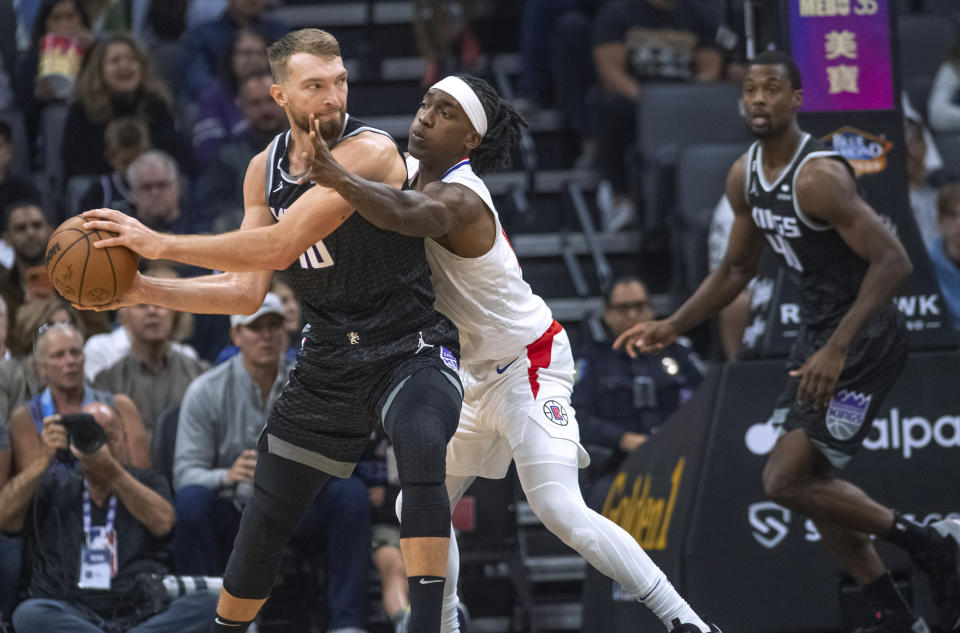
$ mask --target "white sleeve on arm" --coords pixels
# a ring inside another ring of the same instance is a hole
[[[937,132],[955,132],[960,131],[960,106],[956,101],[960,87],[960,71],[951,63],[945,61],[936,73],[928,103],[929,123]]]
[[[187,390],[182,401],[179,413],[173,471],[174,491],[190,485],[201,485],[209,489],[216,489],[221,487],[227,469],[214,467],[218,448],[217,426],[218,413],[213,405],[214,400],[202,380],[194,380]]]

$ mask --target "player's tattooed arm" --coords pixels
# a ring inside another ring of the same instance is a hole
[[[828,405],[844,363],[846,353],[852,341],[881,309],[889,304],[895,291],[912,270],[912,265],[901,243],[885,226],[875,211],[859,196],[854,179],[845,166],[833,159],[820,158],[810,161],[797,176],[796,193],[799,206],[807,217],[831,226],[855,253],[868,263],[868,268],[854,302],[823,347],[811,356],[793,375],[801,378],[797,397],[821,407]]]
[[[312,131],[310,137],[313,147],[312,156],[305,152],[302,156],[311,170],[300,181],[312,181],[324,187],[332,188],[354,207],[358,213],[377,227],[416,237],[442,237],[488,213],[481,198],[463,185],[438,182],[430,183],[421,191],[406,190],[402,191],[388,185],[368,180],[358,173],[351,173],[338,162],[320,135]],[[393,147],[384,151],[394,152]]]

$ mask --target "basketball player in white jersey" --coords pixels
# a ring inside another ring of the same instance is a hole
[[[484,81],[470,76],[448,76],[428,90],[410,127],[407,165],[411,190],[399,191],[352,175],[337,163],[319,134],[313,133],[314,156],[303,156],[311,171],[306,178],[334,189],[370,222],[381,228],[423,238],[436,292],[436,308],[450,318],[459,328],[462,355],[460,372],[465,392],[459,427],[447,448],[446,484],[452,508],[477,476],[501,479],[514,459],[519,478],[531,507],[547,528],[604,574],[614,579],[656,614],[672,633],[718,632],[717,628],[701,620],[632,537],[611,521],[587,508],[578,486],[578,469],[588,463],[570,401],[574,378],[574,364],[567,336],[544,302],[523,279],[518,262],[501,226],[488,189],[478,175],[505,166],[520,134],[523,118]],[[456,584],[459,560],[455,540],[451,539],[442,631],[458,631]]]

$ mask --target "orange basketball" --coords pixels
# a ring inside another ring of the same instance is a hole
[[[114,236],[111,232],[99,230],[87,230],[82,227],[86,220],[78,215],[65,220],[54,232],[47,245],[46,260],[47,269],[53,288],[67,301],[81,305],[96,306],[113,302],[129,290],[138,268],[138,256],[124,246],[118,246],[101,249],[92,247],[94,242]]]

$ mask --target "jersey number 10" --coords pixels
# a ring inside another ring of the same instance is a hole
[[[299,256],[299,262],[302,268],[307,269],[320,269],[333,266],[334,262],[328,250],[325,246],[322,239]]]
[[[764,233],[773,251],[782,256],[787,265],[799,272],[803,272],[803,268],[799,258],[788,242],[780,235],[769,233]]]

